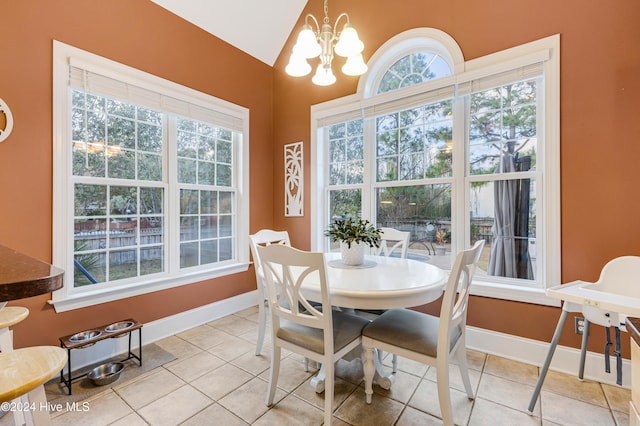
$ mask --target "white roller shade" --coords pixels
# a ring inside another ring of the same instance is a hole
[[[243,128],[242,119],[226,113],[210,109],[160,91],[161,88],[145,88],[138,85],[122,81],[91,71],[78,67],[69,65],[69,86],[92,93],[114,98],[160,111],[217,125],[232,130],[241,132]]]
[[[457,95],[461,96],[498,87],[519,81],[523,81],[544,76],[544,63],[549,60],[550,56],[549,49],[541,49],[541,50],[525,55],[514,60],[506,61],[499,66],[503,69],[507,69],[507,71],[495,72],[486,69],[467,71],[457,76]]]
[[[386,94],[351,105],[351,108],[345,108],[346,111],[324,117],[318,118],[318,127],[323,127],[353,120],[370,118],[405,110],[449,99],[454,96],[454,85],[432,90],[409,94],[399,98],[395,98]]]
[[[364,115],[366,118],[379,116],[401,111],[407,110],[424,105],[430,104],[452,98],[454,95],[454,85],[449,86],[426,92],[418,93],[408,96],[384,102],[376,103],[364,108]]]

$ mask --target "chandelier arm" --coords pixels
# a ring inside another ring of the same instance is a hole
[[[320,31],[320,26],[315,16],[309,13],[310,14],[307,14],[305,18],[305,22],[306,24],[311,26],[309,23],[309,18],[314,22],[316,27],[316,32],[315,30],[316,35],[319,35]]]
[[[339,38],[341,32],[337,31],[338,25],[339,21],[340,23],[341,18],[345,17],[346,19],[346,23],[350,25],[350,20],[349,15],[345,12],[344,12],[339,15],[334,24],[333,30],[334,38]]]

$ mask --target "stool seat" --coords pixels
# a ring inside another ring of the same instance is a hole
[[[66,363],[67,359],[66,351],[62,348],[51,346],[37,346],[19,349],[5,353],[0,353],[0,403],[9,401],[28,393],[49,380],[62,370]]]
[[[24,320],[29,314],[29,310],[27,308],[14,306],[7,306],[0,310],[0,329],[9,327]]]

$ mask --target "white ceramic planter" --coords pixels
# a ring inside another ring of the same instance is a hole
[[[362,265],[364,261],[365,250],[368,245],[363,243],[355,244],[352,243],[350,249],[346,243],[341,242],[340,244],[342,261],[344,265],[357,266]]]

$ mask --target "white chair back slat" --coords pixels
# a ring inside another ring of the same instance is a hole
[[[445,290],[440,315],[438,347],[448,347],[450,335],[448,331],[457,326],[464,326],[466,322],[470,286],[475,268],[484,247],[484,240],[479,240],[470,249],[459,252],[453,266]]]
[[[380,245],[374,251],[375,254],[379,256],[391,256],[394,251],[399,250],[401,258],[406,258],[408,250],[410,236],[410,232],[401,231],[391,228],[381,227],[381,238]]]
[[[331,306],[326,281],[324,258],[322,253],[303,252],[294,248],[282,246],[272,246],[267,250],[259,245],[258,250],[261,261],[265,270],[266,285],[271,308],[277,307],[272,314],[277,317],[311,327],[325,329],[331,324]],[[315,308],[311,302],[307,300],[300,290],[305,280],[310,274],[318,274],[319,278],[322,301],[322,305],[329,308],[320,310]],[[279,326],[278,321],[274,321],[273,327],[277,330]]]

